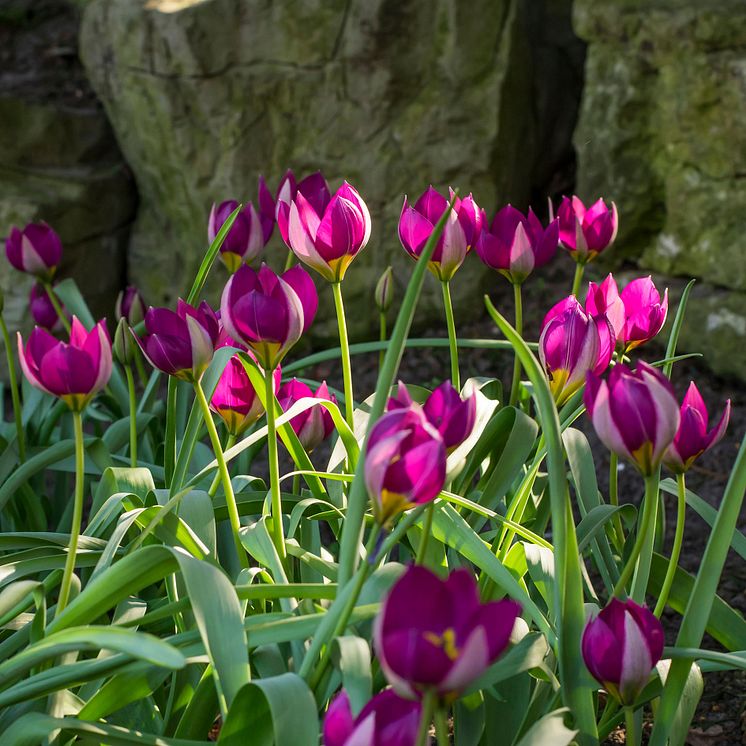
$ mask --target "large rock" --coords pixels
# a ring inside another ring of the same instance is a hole
[[[583,46],[571,35],[569,2],[549,3],[553,13],[527,15],[520,0],[476,0],[467,4],[440,0],[331,0],[271,2],[267,0],[92,0],[85,13],[81,33],[81,55],[93,85],[105,105],[123,151],[136,176],[142,200],[128,253],[130,273],[150,297],[171,302],[188,287],[205,250],[206,219],[211,202],[228,198],[252,199],[260,172],[274,184],[288,166],[300,175],[320,168],[336,187],[344,177],[361,190],[374,216],[371,244],[349,272],[344,288],[355,329],[367,326],[374,278],[391,262],[407,270],[397,273],[400,295],[411,268],[397,241],[396,225],[404,193],[419,194],[431,181],[472,191],[489,211],[508,198],[523,206],[556,175],[567,160],[579,89],[578,72],[564,72],[565,91],[543,84],[544,79],[556,80],[558,42],[531,30],[547,16],[568,40],[576,68],[582,68]],[[455,303],[472,298],[481,270],[471,261],[454,282]],[[542,115],[536,101],[559,112],[560,131],[549,132],[537,125]],[[285,254],[275,236],[270,263],[281,263]],[[431,282],[424,303],[439,305],[439,289]],[[215,294],[226,277],[216,271],[209,290]],[[541,96],[534,71],[543,71]],[[540,39],[533,56],[528,37]],[[467,305],[478,313],[479,302]]]
[[[128,227],[133,218],[136,204],[135,186],[122,158],[105,114],[92,95],[76,57],[76,13],[63,3],[46,1],[32,4],[26,0],[9,0],[0,16],[0,39],[3,43],[0,99],[0,235],[6,235],[11,225],[22,225],[34,220],[46,220],[60,233],[65,248],[60,275],[75,277],[96,314],[112,316],[113,300],[123,283]],[[5,261],[0,261],[0,286],[5,296],[5,315],[10,328],[28,327],[27,297],[32,280],[11,268]]]
[[[735,332],[746,323],[746,230],[746,126],[746,4],[739,0],[703,3],[698,0],[575,0],[575,31],[589,43],[580,120],[575,139],[579,162],[578,193],[590,197],[600,194],[616,200],[621,214],[618,247],[608,258],[635,258],[643,268],[681,277],[694,276],[706,282],[692,300],[698,339],[686,331],[681,342],[703,350],[717,371],[735,372],[731,350]]]

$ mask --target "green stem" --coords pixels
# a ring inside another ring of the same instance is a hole
[[[518,334],[522,336],[523,332],[523,320],[521,284],[515,282],[513,285],[514,294],[515,316],[515,329]],[[515,406],[518,400],[521,371],[521,365],[519,357],[516,351],[514,358],[513,376],[512,381],[509,400],[510,406]]]
[[[169,376],[167,386],[166,419],[164,446],[164,461],[165,483],[171,485],[174,474],[176,459],[176,411],[178,391],[177,384],[177,380],[174,376]]]
[[[295,261],[295,255],[292,250],[288,250],[288,254],[286,258],[285,266],[284,267],[284,271],[289,270],[294,265]]]
[[[585,267],[583,263],[577,261],[576,265],[572,288],[571,294],[578,298],[578,293],[579,293]]]
[[[216,493],[221,480],[220,472],[216,472],[215,476],[211,485],[208,490],[208,494],[210,498],[213,498]],[[223,448],[223,454],[231,448],[232,448],[236,441],[234,434],[229,434],[224,447]]]
[[[641,734],[638,735],[635,714],[635,710],[631,707],[624,707],[625,717],[625,730],[626,728],[625,743],[629,746],[635,746],[639,743]]]
[[[649,534],[653,533],[658,497],[658,480],[657,475],[652,475],[645,478],[645,493],[639,522],[637,528],[637,535],[631,552],[613,592],[613,596],[619,596],[626,591],[626,586],[634,570],[644,545]]]
[[[135,383],[131,365],[128,364],[124,366],[127,380],[129,397],[129,412],[130,420],[129,424],[130,444],[130,460],[132,469],[137,467],[137,428],[136,417],[137,405],[135,389]]]
[[[300,496],[301,488],[300,474],[294,474],[292,482],[292,493],[295,495]]]
[[[2,332],[5,348],[9,375],[9,379],[16,430],[20,462],[23,463],[26,457],[25,436],[22,420],[22,412],[15,365],[15,357],[12,345],[6,324],[2,313],[0,313],[0,329]]]
[[[631,598],[639,604],[643,604],[645,600],[654,550],[656,534],[656,527],[658,518],[660,467],[646,481],[646,487],[647,499],[652,503],[651,512],[638,561],[636,565],[631,588]]]
[[[53,290],[51,283],[45,282],[43,285],[48,297],[54,308],[57,315],[68,334],[71,332],[71,326]]]
[[[203,390],[199,381],[195,381],[194,386],[195,393],[199,403],[218,466],[218,471],[222,480],[228,514],[237,555],[242,568],[249,568],[248,557],[241,543],[239,531],[241,527],[235,496],[219,436]]]
[[[274,546],[284,566],[287,556],[285,544],[279,474],[278,452],[275,420],[276,414],[274,406],[273,371],[267,368],[264,372],[266,399],[267,439],[271,497],[272,535]]]
[[[677,475],[678,497],[677,508],[677,520],[673,545],[668,567],[661,591],[654,611],[655,617],[660,617],[666,605],[672,585],[674,580],[683,541],[686,506],[686,490],[685,477],[684,473]]]
[[[346,421],[350,427],[354,430],[354,400],[353,396],[351,362],[349,345],[344,307],[341,288],[341,283],[335,281],[332,286],[335,308],[337,317],[343,373],[345,402]]]
[[[609,503],[613,506],[618,507],[618,456],[615,452],[610,454],[609,479]],[[613,524],[616,537],[616,543],[621,552],[623,549],[625,540],[621,518],[617,512],[613,520]]]
[[[443,301],[446,319],[448,333],[450,356],[451,378],[452,384],[457,391],[460,391],[460,377],[459,370],[457,341],[450,289],[450,285],[449,281],[442,281]]]
[[[57,608],[57,614],[63,611],[68,603],[72,578],[75,566],[78,541],[81,528],[84,496],[85,464],[85,452],[81,412],[73,411],[73,415],[75,442],[75,471],[76,477],[74,498],[73,513],[68,551],[64,568]]]
[[[438,746],[449,746],[450,743],[448,721],[448,708],[443,706],[438,706],[435,710],[435,723],[436,737]]]
[[[382,343],[386,342],[387,338],[387,324],[385,312],[381,311],[379,314],[379,325],[380,329],[379,340]],[[385,355],[385,350],[383,347],[379,352],[379,370],[383,367],[383,363]]]
[[[144,366],[142,353],[138,345],[134,345],[134,360],[140,383],[143,388],[147,387],[148,379]]]
[[[425,519],[422,529],[422,537],[417,552],[415,564],[419,565],[423,565],[425,562],[426,553],[429,539],[432,529],[433,516],[434,510],[434,504],[432,501],[426,506]]]
[[[421,719],[416,742],[416,746],[425,746],[428,742],[428,737],[435,707],[436,701],[436,696],[435,692],[431,690],[424,697],[422,703],[422,710]]]

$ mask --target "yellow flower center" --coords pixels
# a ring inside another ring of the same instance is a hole
[[[449,627],[443,631],[442,635],[438,635],[432,632],[425,632],[423,636],[429,642],[435,646],[442,648],[444,652],[450,660],[454,661],[458,658],[460,651],[456,644],[456,637],[455,630]]]

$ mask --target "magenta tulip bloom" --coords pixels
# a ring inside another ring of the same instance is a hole
[[[169,375],[191,382],[199,381],[212,360],[219,333],[219,322],[215,313],[207,303],[203,301],[197,309],[179,298],[176,312],[166,308],[149,308],[145,316],[145,327],[147,334],[138,342],[145,356],[154,367]]]
[[[526,216],[509,204],[495,214],[490,230],[483,228],[475,246],[475,250],[484,264],[501,273],[513,284],[522,284],[535,268],[542,266],[551,260],[556,252],[559,240],[559,219],[553,219],[545,230],[531,208]]]
[[[723,438],[729,422],[731,403],[728,399],[722,414],[716,426],[708,431],[709,414],[705,403],[694,382],[690,383],[680,409],[680,423],[673,441],[663,456],[663,462],[669,469],[678,474],[685,473],[697,458]]]
[[[261,366],[266,370],[275,368],[289,350],[309,328],[315,316],[318,304],[318,297],[314,284],[307,272],[300,267],[294,267],[279,276],[264,264],[257,272],[245,265],[232,275],[223,292],[221,302],[221,320],[230,336],[249,347],[254,351]]]
[[[476,420],[476,396],[472,395],[462,399],[458,392],[453,386],[449,379],[441,384],[429,395],[422,408],[427,420],[441,434],[447,453],[451,453],[457,447],[468,438],[472,431]],[[387,405],[389,411],[410,407],[413,403],[405,385],[400,380],[396,396],[389,399]]]
[[[619,294],[618,287],[613,275],[609,274],[600,285],[590,281],[585,303],[585,311],[593,317],[605,315],[613,329],[616,341],[622,339],[626,319],[625,306]]]
[[[42,328],[36,327],[31,333],[25,348],[19,332],[17,336],[19,358],[22,370],[31,385],[63,400],[75,412],[81,412],[89,401],[108,383],[112,370],[112,356],[111,343],[105,321],[100,321],[89,333],[73,315],[69,343],[58,340]]]
[[[29,297],[29,308],[35,324],[53,332],[60,325],[60,319],[46,291],[42,286],[35,284],[31,289]]]
[[[612,201],[610,210],[602,199],[597,200],[592,206],[586,209],[585,205],[576,195],[571,198],[564,197],[558,211],[560,240],[576,262],[584,264],[592,260],[614,242],[618,228],[618,218],[616,206]]]
[[[623,602],[614,597],[597,617],[587,623],[582,639],[582,654],[587,668],[597,681],[624,706],[631,706],[648,682],[653,669],[661,657],[664,646],[664,632],[661,623],[647,607],[639,605],[630,599]]]
[[[516,620],[521,610],[520,605],[510,599],[481,604],[477,584],[471,572],[464,568],[453,571],[446,580],[442,580],[430,570],[422,566],[410,566],[391,589],[374,624],[375,648],[385,676],[396,692],[405,697],[414,698],[433,690],[444,700],[455,699],[497,659],[507,646]]]
[[[421,702],[401,698],[391,689],[385,689],[370,700],[361,711],[357,717],[353,716],[349,698],[343,689],[330,704],[324,719],[323,732],[323,746],[415,746],[422,712]]]
[[[665,323],[668,307],[668,290],[665,290],[662,302],[658,291],[650,276],[634,280],[625,286],[621,294],[621,300],[624,304],[625,314],[625,323],[619,340],[627,352],[650,340],[657,335]]]
[[[394,515],[415,505],[429,502],[437,497],[444,485],[446,473],[446,450],[441,435],[427,420],[420,406],[414,405],[385,413],[375,424],[369,436],[365,464],[365,481],[371,499],[376,520],[384,526]]]
[[[269,241],[274,227],[275,203],[266,186],[263,177],[259,178],[259,212],[251,202],[247,202],[236,217],[220,248],[220,257],[230,272],[235,272],[243,262],[249,263],[256,258]],[[226,220],[239,205],[235,200],[229,200],[217,205],[213,204],[208,221],[208,239],[211,244]]]
[[[298,189],[295,199],[290,203],[288,229],[289,246],[298,259],[315,270],[329,282],[341,282],[348,267],[359,251],[367,245],[371,230],[371,219],[367,206],[358,193],[352,186],[345,182],[320,212]]]
[[[234,355],[228,362],[221,376],[210,401],[210,408],[223,420],[229,433],[238,438],[265,413],[265,409],[238,355]],[[279,367],[273,373],[273,390],[275,394],[279,388],[281,380],[281,371]],[[256,361],[250,350],[247,354]]]
[[[612,326],[604,316],[593,318],[588,315],[574,296],[569,296],[551,309],[544,321],[539,343],[539,356],[550,383],[550,388],[557,404],[564,404],[585,382],[586,374],[590,371],[600,374],[608,367],[614,350],[614,336]]]
[[[132,285],[128,285],[125,289],[118,294],[117,300],[115,306],[115,316],[117,320],[124,318],[129,326],[135,326],[144,320],[146,312],[146,307],[143,299],[138,289]]]
[[[484,213],[477,205],[471,195],[462,200],[457,198],[449,214],[444,228],[428,264],[430,270],[440,281],[449,281],[462,264],[470,248],[474,246],[482,230],[485,219]],[[418,259],[435,226],[451,202],[430,186],[419,198],[412,208],[405,197],[399,222],[399,237],[403,247],[414,260]]]
[[[599,438],[611,451],[633,463],[646,476],[652,474],[659,465],[664,454],[673,441],[680,423],[679,409],[671,384],[661,372],[641,361],[634,372],[622,364],[615,365],[609,374],[607,382],[589,372],[584,398],[585,404]]]
[[[61,260],[62,252],[62,243],[57,233],[45,222],[29,223],[22,231],[13,226],[6,240],[6,255],[11,265],[18,270],[35,276],[43,282],[50,282]]]
[[[305,451],[310,453],[327,438],[335,430],[331,414],[324,406],[317,405],[305,410],[291,419],[289,423],[299,439]],[[304,398],[313,398],[337,403],[335,397],[330,394],[324,380],[315,392],[306,384],[294,378],[281,386],[277,397],[281,408],[285,412],[289,410],[292,405]]]
[[[323,214],[331,199],[331,194],[326,180],[319,170],[302,179],[297,185],[293,172],[288,170],[280,183],[278,190],[275,211],[275,215],[278,229],[286,245],[291,248],[289,240],[289,221],[291,204],[300,193],[318,215]]]

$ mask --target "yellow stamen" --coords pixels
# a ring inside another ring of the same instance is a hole
[[[455,630],[449,627],[440,636],[432,632],[425,632],[423,635],[426,640],[437,647],[441,647],[449,659],[454,661],[458,658],[460,651],[456,644],[456,639]]]

